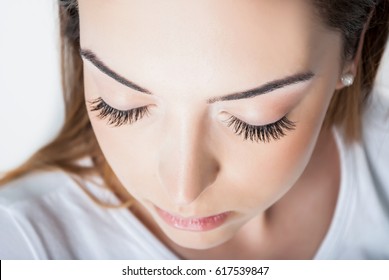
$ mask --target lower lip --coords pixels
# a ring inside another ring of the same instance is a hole
[[[158,213],[161,218],[169,225],[175,228],[183,230],[200,232],[201,231],[208,231],[216,228],[220,226],[224,223],[227,218],[229,213],[227,212],[212,216],[201,218],[184,218],[173,215],[161,209],[156,207]]]

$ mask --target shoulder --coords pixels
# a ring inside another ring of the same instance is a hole
[[[63,172],[40,172],[27,175],[0,187],[0,229],[0,240],[2,241],[0,245],[0,259],[34,259],[39,258],[39,253],[34,247],[34,238],[31,238],[30,231],[34,226],[35,216],[39,213],[38,209],[44,205],[43,201],[50,196],[54,195],[58,195],[71,185],[68,177]]]
[[[0,259],[25,259],[48,258],[43,252],[43,240],[45,233],[36,232],[44,223],[46,228],[49,228],[51,224],[55,223],[56,217],[52,212],[54,208],[65,210],[63,201],[69,200],[76,189],[69,176],[62,172],[58,171],[54,172],[37,172],[26,175],[0,187],[0,227],[2,230],[0,232]]]
[[[337,241],[333,243],[333,252],[337,254],[336,258],[357,259],[389,259],[389,202],[389,175],[388,171],[389,161],[389,106],[388,89],[375,87],[367,104],[362,121],[362,140],[351,144],[344,143],[341,130],[338,131],[337,141],[339,149],[342,169],[341,188],[339,195],[337,208],[335,213],[332,233],[336,232]]]
[[[3,242],[0,243],[0,257],[4,259],[29,259],[33,258],[44,259],[69,259],[76,257],[75,248],[82,248],[82,240],[74,233],[78,230],[85,234],[104,220],[108,216],[101,207],[94,202],[67,173],[60,171],[45,171],[28,174],[5,185],[0,188],[0,225],[1,229],[0,238]],[[104,193],[103,189],[85,182],[91,192],[98,196],[102,197]]]
[[[0,248],[0,259],[163,259],[176,257],[160,243],[128,209],[115,208],[111,209],[97,204],[67,173],[59,172],[43,172],[31,174],[10,183],[0,188]],[[95,182],[83,181],[85,189],[100,201],[115,205],[119,202],[112,192]]]
[[[389,87],[380,86],[376,86],[373,90],[372,94],[367,102],[366,109],[363,116],[363,141],[365,146],[370,149],[369,152],[376,153],[373,155],[377,155],[381,152],[388,152],[388,140],[389,132]]]
[[[389,88],[381,86],[376,86],[373,91],[371,97],[368,102],[366,110],[364,113],[363,122],[362,144],[366,155],[368,165],[376,184],[380,185],[389,201],[389,174],[388,170],[389,162]]]
[[[54,172],[37,172],[28,174],[9,183],[3,186],[0,186],[0,206],[8,208],[16,207],[21,204],[27,204],[38,201],[47,196],[63,192],[74,185],[71,181],[70,177],[64,173],[59,171]]]

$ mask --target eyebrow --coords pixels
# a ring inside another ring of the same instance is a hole
[[[97,56],[96,54],[89,50],[81,49],[80,51],[80,55],[89,61],[102,72],[115,80],[120,83],[128,87],[140,92],[148,94],[152,94],[151,92],[144,88],[130,81],[117,73],[104,64]]]
[[[256,96],[268,93],[288,86],[304,82],[311,79],[316,75],[311,71],[299,73],[269,82],[255,88],[246,91],[229,94],[224,96],[211,98],[207,100],[208,105],[209,104],[222,101],[228,101],[252,98]],[[84,49],[80,49],[80,55],[89,61],[102,72],[115,80],[120,83],[130,88],[143,93],[152,95],[152,92],[130,81],[117,73],[111,69],[100,60],[95,53],[90,50]]]

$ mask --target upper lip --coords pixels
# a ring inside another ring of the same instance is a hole
[[[158,206],[154,205],[155,209],[159,211],[159,212],[163,212],[176,217],[179,218],[184,219],[188,219],[201,218],[201,216],[195,215],[175,214],[177,213],[166,210],[165,209]]]

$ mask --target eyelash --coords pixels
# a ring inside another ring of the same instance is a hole
[[[261,126],[250,125],[233,116],[226,120],[227,126],[232,128],[237,135],[242,136],[245,141],[249,139],[254,142],[270,142],[270,140],[279,140],[281,137],[286,136],[286,131],[295,130],[295,122],[290,121],[286,116],[274,123]],[[132,109],[124,111],[115,109],[110,106],[101,98],[96,98],[98,99],[89,102],[91,105],[91,111],[99,111],[98,118],[103,119],[108,118],[108,124],[117,127],[127,124],[132,124],[144,117],[149,115],[149,110],[147,106]]]
[[[90,102],[91,106],[91,111],[100,111],[98,116],[100,119],[104,119],[108,118],[108,124],[117,127],[127,124],[132,124],[144,117],[149,115],[149,110],[147,106],[136,108],[129,110],[124,111],[115,109],[110,106],[101,98],[97,98],[97,99]]]
[[[243,137],[245,141],[249,139],[254,142],[270,142],[270,140],[278,140],[282,137],[286,136],[286,131],[294,130],[296,125],[285,116],[281,119],[273,123],[267,125],[259,126],[252,125],[248,124],[233,116],[224,122],[226,122],[228,127],[232,127],[235,133],[236,134]]]

